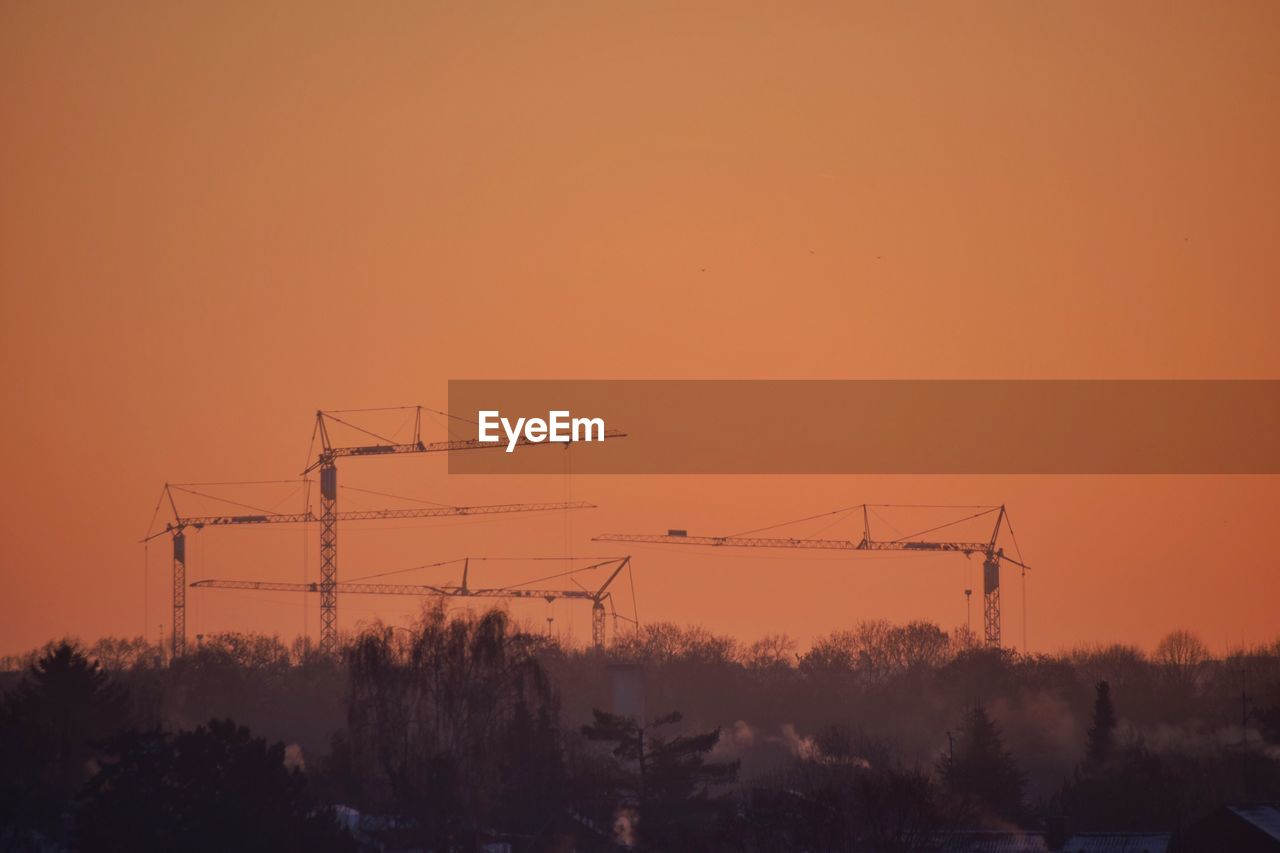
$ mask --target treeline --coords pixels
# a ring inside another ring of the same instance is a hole
[[[1129,645],[1086,647],[1048,656],[982,648],[965,630],[949,633],[932,624],[869,622],[822,638],[803,651],[783,634],[744,644],[699,628],[652,624],[617,639],[606,652],[568,648],[514,627],[501,612],[453,617],[429,607],[411,629],[376,626],[346,640],[341,660],[320,657],[308,644],[239,633],[210,636],[178,662],[141,640],[106,639],[85,648],[65,641],[6,661],[0,716],[0,845],[9,849],[378,849],[469,850],[500,841],[518,850],[927,850],[952,830],[1020,827],[1060,837],[1074,831],[1180,830],[1223,803],[1280,799],[1280,642],[1215,659],[1191,632],[1173,631],[1149,654]],[[638,720],[612,712],[618,671],[643,673],[644,715]]]

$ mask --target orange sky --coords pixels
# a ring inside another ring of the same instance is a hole
[[[302,468],[313,409],[415,403],[443,406],[448,378],[1280,378],[1280,251],[1280,5],[1258,3],[696,4],[616,3],[340,5],[5,4],[0,9],[0,459],[5,475],[0,522],[0,653],[24,649],[54,636],[153,633],[168,617],[164,546],[153,548],[147,585],[139,539],[163,482],[292,478]],[[1171,626],[1191,626],[1215,647],[1276,638],[1275,478],[574,478],[448,478],[444,459],[351,464],[347,483],[461,503],[584,496],[604,505],[593,514],[558,517],[350,532],[344,558],[363,573],[471,553],[588,553],[596,530],[730,532],[859,502],[1007,502],[1029,562],[1029,644],[1036,649],[1111,639],[1151,644]],[[669,553],[660,546],[635,551],[641,617],[696,622],[746,637],[782,630],[804,639],[866,617],[963,622],[963,561],[844,561],[788,554]],[[202,533],[196,576],[302,577],[302,530]],[[302,629],[297,598],[193,594],[191,631]],[[343,599],[343,627],[378,613],[399,619],[407,602]],[[1006,637],[1021,645],[1017,586],[1007,590]],[[581,638],[587,620],[566,606],[557,621]]]

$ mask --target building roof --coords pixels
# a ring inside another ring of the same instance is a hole
[[[1168,833],[1139,833],[1077,833],[1066,842],[1062,849],[1062,853],[1166,853],[1172,836]]]
[[[1230,811],[1251,824],[1260,831],[1274,839],[1280,842],[1280,809],[1273,805],[1242,805],[1240,806],[1226,806]]]
[[[946,853],[1049,853],[1050,849],[1043,834],[1033,832],[990,830],[961,830],[939,833],[934,839],[934,843],[928,849]]]

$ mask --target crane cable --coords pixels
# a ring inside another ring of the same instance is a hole
[[[497,588],[498,591],[513,590],[531,584],[538,583],[600,568],[618,561],[614,558],[595,563],[587,566],[571,569],[566,571]],[[565,559],[574,559],[570,557]]]
[[[146,535],[142,542],[144,546],[144,623],[143,638],[145,639],[149,631],[149,542],[160,508],[164,501],[165,494],[163,489],[154,509],[153,514],[147,528]]]
[[[934,532],[988,515],[994,512],[998,511],[999,507],[993,507],[966,517],[952,521],[924,530],[904,536],[891,542],[898,543]]]
[[[408,405],[404,406],[374,407],[342,409],[338,410],[326,410],[321,413],[326,416],[330,416],[334,414],[352,414],[382,412],[410,410],[423,407],[415,405]]]
[[[171,485],[170,488],[190,494],[208,499],[225,503],[267,515],[273,514],[271,510],[216,496],[185,487],[175,485]]]
[[[336,416],[338,414],[353,414],[377,412],[404,411],[426,411],[436,415],[476,425],[476,421],[429,407],[419,405],[415,406],[389,407],[322,411],[321,415],[335,422],[389,444],[397,444],[395,440],[356,425]],[[408,423],[408,417],[395,432],[401,432]],[[312,442],[314,446],[314,429]]]
[[[633,603],[633,608],[635,632],[638,634],[640,627],[640,623],[638,613],[638,604],[635,591],[634,575],[632,566],[628,562],[628,575]]]
[[[304,585],[308,582],[309,572],[309,552],[310,530],[308,523],[305,519],[301,525],[302,531],[302,580]],[[302,614],[303,640],[301,653],[305,656],[309,646],[309,614],[306,596],[302,596]],[[310,480],[306,478],[303,499],[303,510],[304,520],[310,513]]]
[[[1012,524],[1009,516],[1006,512],[1005,520],[1021,567],[1022,589],[1022,611],[1023,633],[1023,644],[1024,652],[1028,651],[1027,626],[1027,599],[1026,580],[1027,572],[1024,559]]]
[[[197,486],[205,487],[210,486],[230,486],[253,485],[272,485],[295,484],[300,481],[296,479],[288,479],[284,480],[229,481],[207,482],[172,483],[168,484],[170,487],[183,488]]]
[[[796,519],[733,534],[727,538],[745,536],[769,530],[839,514],[863,508],[866,505],[855,505]]]
[[[451,509],[457,509],[458,505],[437,502],[424,499],[398,495],[362,488],[344,485],[339,485],[340,489],[347,490],[369,494],[377,496]]]
[[[165,490],[162,491],[155,507],[147,529],[145,538],[143,540],[144,544],[149,539],[154,529],[160,508],[164,501],[165,497]],[[166,484],[166,489],[169,487]]]
[[[313,424],[313,431],[308,446],[306,461],[304,467],[311,465],[316,438],[320,428],[320,420],[318,417]]]
[[[351,582],[366,580],[392,575],[455,564],[470,560],[491,562],[584,560],[595,559],[590,557],[570,557],[554,556],[552,557],[461,557],[405,568],[370,574],[347,579]],[[515,584],[497,588],[499,591],[518,588],[527,585],[596,569],[617,561],[622,558],[609,558],[609,559],[548,576],[525,581]]]
[[[478,421],[443,411],[424,406],[419,406],[419,408],[437,415],[473,425],[478,425]]]
[[[143,637],[144,641],[147,634],[149,621],[149,540],[144,540],[142,544],[144,545],[144,625]]]
[[[572,490],[571,443],[564,446],[564,501],[566,505],[572,502]],[[572,561],[571,550],[571,511],[566,507],[562,514],[563,518],[564,554],[569,555],[566,559],[566,566]]]
[[[463,562],[469,558],[462,557],[400,569],[370,574],[348,579],[348,582],[353,582],[360,581],[432,568]]]
[[[959,524],[997,511],[999,507],[980,505],[922,505],[900,504],[859,504],[778,523],[733,534],[732,536],[744,536],[840,514],[860,509],[887,508],[936,509],[979,509],[981,512],[912,534],[891,541],[899,542]],[[885,521],[879,514],[875,513],[878,518]]]
[[[391,445],[396,444],[395,440],[355,425],[345,420],[335,417],[332,413],[326,412],[322,414],[331,420],[362,433]]]
[[[292,500],[296,495],[306,490],[306,485],[309,481],[306,477],[300,480],[290,481],[281,481],[281,483],[286,483],[293,484],[294,488],[274,504],[271,509],[272,513],[277,513],[280,506],[285,503]]]

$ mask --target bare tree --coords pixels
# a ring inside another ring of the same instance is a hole
[[[802,658],[802,666],[807,669],[855,669],[864,680],[871,682],[879,682],[894,675],[920,668],[937,667],[949,660],[952,654],[952,642],[947,633],[933,623],[918,621],[903,625],[894,625],[884,619],[860,622],[853,630],[837,631],[815,642],[809,653]]]
[[[742,649],[740,659],[744,666],[752,668],[765,668],[777,666],[789,666],[795,661],[796,643],[788,634],[769,634]]]
[[[356,784],[376,802],[413,816],[422,830],[422,840],[437,848],[471,844],[480,828],[512,813],[503,805],[518,802],[539,807],[543,798],[558,795],[559,748],[555,727],[556,709],[550,685],[536,658],[537,638],[511,630],[506,614],[495,609],[477,617],[447,617],[442,606],[428,609],[413,630],[401,635],[383,626],[364,633],[349,650],[348,763]],[[509,791],[513,781],[524,783],[526,790]]]
[[[139,636],[128,638],[107,636],[101,638],[88,648],[86,653],[89,658],[96,659],[103,669],[113,673],[153,664],[159,659],[162,651],[160,647],[147,641],[145,637]]]
[[[942,665],[949,658],[950,644],[948,634],[935,624],[922,621],[914,621],[902,626],[894,626],[889,633],[890,658],[896,671],[905,671]]]
[[[1158,645],[1153,658],[1156,663],[1162,665],[1176,683],[1187,685],[1193,683],[1200,668],[1209,658],[1209,653],[1205,644],[1193,633],[1185,629],[1175,629],[1163,638]]]
[[[1068,653],[1067,658],[1085,682],[1095,684],[1100,681],[1106,681],[1114,688],[1122,690],[1126,688],[1140,686],[1147,674],[1150,667],[1143,651],[1136,646],[1120,644],[1096,645],[1076,647]]]
[[[700,626],[680,626],[667,622],[643,624],[635,633],[619,638],[612,650],[618,657],[655,663],[663,663],[675,660],[695,661],[707,663],[723,663],[733,660],[736,655],[736,641],[729,637],[715,634]]]

